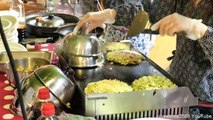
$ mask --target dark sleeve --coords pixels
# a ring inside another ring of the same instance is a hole
[[[131,23],[131,22],[133,19],[137,12],[137,11],[142,9],[142,6],[135,6],[135,4],[130,3],[128,4],[123,4],[119,6],[114,8],[115,9],[117,14],[116,15],[116,20],[114,24],[119,26],[123,26],[128,27]]]
[[[175,0],[137,0],[133,0],[130,2],[127,0],[105,0],[104,5],[108,8],[112,8],[116,10],[116,12],[117,12],[115,25],[123,26],[128,27],[136,14],[138,10],[144,9],[145,11],[149,13],[151,23],[154,23],[166,16],[174,12]]]
[[[204,91],[205,93],[208,97],[207,101],[209,101],[213,102],[213,92],[212,94],[213,90],[213,69],[212,69],[208,71],[207,72],[204,76],[202,80],[202,84],[200,85],[203,85]]]
[[[202,47],[206,55],[210,61],[213,66],[213,15],[212,15],[206,24],[208,25],[208,28],[204,36],[199,40],[200,44]]]
[[[142,5],[141,0],[104,0],[104,4],[105,8],[108,8],[115,9],[117,14],[116,15],[116,20],[114,24],[114,25],[128,27],[131,23],[131,22],[136,14],[138,10],[142,10],[143,6]]]

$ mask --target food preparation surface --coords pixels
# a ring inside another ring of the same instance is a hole
[[[147,62],[146,61],[142,61],[140,64],[136,65],[121,65],[113,63],[113,64],[106,61],[105,62],[102,66],[91,68],[73,68],[73,69],[75,72],[75,78],[77,79],[77,83],[80,85],[81,89],[84,89],[88,83],[98,81],[104,79],[115,79],[120,80],[129,84],[130,85],[134,80],[139,78],[143,76],[154,75],[152,74],[162,75],[161,73]]]
[[[76,93],[74,98],[71,103],[73,108],[74,113],[83,115],[92,116],[98,119],[103,120],[102,117],[111,116],[109,117],[126,118],[124,119],[133,118],[150,117],[154,117],[158,114],[158,115],[165,114],[162,112],[151,115],[151,113],[155,113],[155,110],[162,110],[162,111],[166,110],[170,110],[179,111],[174,115],[179,114],[186,114],[188,110],[188,106],[197,105],[197,98],[194,97],[189,89],[180,85],[177,80],[173,79],[170,75],[156,64],[149,59],[150,58],[145,57],[145,60],[140,63],[136,65],[122,65],[114,63],[109,62],[105,60],[104,64],[97,67],[89,68],[72,68],[75,73],[74,75],[78,84],[80,88]],[[88,83],[94,82],[105,79],[116,79],[125,82],[130,85],[134,80],[140,78],[144,76],[155,75],[153,74],[157,75],[164,76],[168,78],[179,87],[176,88],[168,89],[150,90],[140,91],[127,92],[115,93],[97,94],[85,95],[83,92]],[[127,116],[130,114],[136,114],[140,116],[134,117]],[[164,113],[169,114],[170,113]]]

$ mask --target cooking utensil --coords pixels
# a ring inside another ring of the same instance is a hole
[[[26,24],[27,28],[26,29],[29,34],[39,37],[59,37],[59,35],[60,34],[56,33],[57,28],[58,30],[61,26],[62,27],[68,26],[73,27],[74,30],[73,23],[77,24],[76,23],[80,20],[75,16],[66,14],[56,13],[41,13],[37,14],[34,14],[26,16]],[[40,19],[47,22],[42,22],[35,19],[39,17],[41,17]],[[59,25],[58,23],[59,21]],[[48,25],[49,24],[51,25]]]
[[[58,55],[63,56],[63,59],[65,59],[66,63],[71,67],[85,68],[94,67],[101,65],[103,62],[104,64],[104,58],[103,54],[100,54],[96,56],[87,56],[75,55],[64,52],[61,48],[60,49],[58,45],[56,48],[56,51],[58,51],[57,54],[60,54]],[[62,57],[60,57],[59,56],[59,61],[61,61]]]
[[[61,36],[65,36],[72,32],[74,29],[76,25],[76,23],[72,23],[74,24],[69,24],[62,26],[64,27],[60,27],[54,32],[60,35]],[[98,27],[94,29],[89,33],[92,34],[98,37],[98,38],[102,35],[104,31],[103,28],[99,27]]]
[[[128,32],[127,37],[132,37],[138,35],[140,33],[156,34],[159,34],[159,31],[152,31],[150,28],[151,24],[149,22],[149,14],[147,12],[143,11],[138,11],[133,20],[131,23],[130,27],[128,28]]]
[[[36,25],[42,27],[56,27],[61,26],[65,24],[64,20],[60,17],[55,16],[52,14],[51,14],[47,16],[38,16],[33,20],[29,21],[29,24],[34,25]]]
[[[54,33],[57,34],[62,37],[67,35],[74,30],[74,29],[76,25],[76,23],[69,23],[65,25],[58,28]]]
[[[104,62],[103,52],[105,51],[104,48],[103,43],[94,35],[90,34],[86,35],[82,33],[80,35],[79,33],[76,35],[72,34],[68,34],[65,38],[64,36],[64,42],[61,49],[61,54],[66,60],[69,65],[73,67],[92,67],[97,66]]]
[[[52,56],[51,52],[45,51],[28,51],[30,52],[22,51],[13,51],[12,54],[15,60],[16,59],[31,58],[41,58],[46,60],[50,62],[52,61]],[[0,55],[0,71],[2,72],[6,72],[6,65],[9,60],[8,56],[6,52],[2,52]]]
[[[89,67],[95,67],[100,65],[104,62],[104,58],[103,54],[101,54],[97,56],[82,56],[68,55],[67,58],[65,58],[69,65],[69,66],[74,67],[82,68]]]
[[[73,97],[70,102],[75,104],[72,104],[72,111],[68,111],[74,114],[84,115],[82,114],[84,114],[84,110],[82,110],[82,106],[84,106],[84,105],[80,103],[82,102],[75,102],[78,101],[83,101],[85,100],[83,96],[84,96],[84,93],[80,87],[77,83],[77,82],[74,76],[74,72],[72,68],[70,67],[66,61],[62,56],[60,52],[61,52],[59,48],[58,50],[59,46],[56,46],[55,52],[56,52],[59,58],[59,60],[58,65],[61,70],[63,70],[64,73],[72,80],[76,87],[75,88],[75,92],[73,96]]]
[[[45,65],[49,65],[50,63],[50,61],[40,58],[23,58],[19,59],[14,59],[14,61],[18,75],[20,81],[21,80],[29,75],[36,69],[40,67]],[[11,85],[14,87],[15,84],[13,72],[10,65],[10,63],[9,61],[6,65],[6,71],[7,77]]]
[[[70,34],[64,38],[63,48],[63,52],[68,55],[72,55],[83,56],[100,56],[98,55],[102,54],[103,48],[102,50],[102,45],[98,38],[96,36],[90,35],[76,35]]]
[[[64,109],[70,109],[70,100],[71,100],[75,90],[75,86],[71,79],[70,79],[56,66],[52,65],[48,65],[39,68],[34,71],[34,73],[29,76],[22,81],[22,89],[24,101],[27,106],[26,108],[30,108],[36,102],[37,98],[38,90],[43,87],[47,87],[50,91],[51,95],[49,100],[53,102],[56,108],[56,113],[57,115],[61,113]],[[19,104],[15,104],[17,100],[16,101],[15,99],[13,104],[11,104],[11,108],[15,108],[11,110],[13,113],[17,113],[17,109],[19,109]],[[21,114],[19,113],[18,115],[20,116]]]
[[[128,37],[132,37],[139,34],[139,33],[143,32],[149,20],[149,16],[147,12],[143,11],[138,11],[131,24],[129,28],[127,29],[129,30],[127,36]]]

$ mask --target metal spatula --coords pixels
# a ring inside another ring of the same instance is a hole
[[[149,16],[147,12],[140,10],[142,11],[138,11],[131,24],[129,28],[128,28],[129,30],[127,36],[127,37],[131,37],[137,35],[145,30],[145,29],[147,25],[149,20]]]

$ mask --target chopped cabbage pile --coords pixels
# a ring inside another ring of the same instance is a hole
[[[134,91],[146,90],[161,89],[171,88],[178,87],[167,78],[163,76],[153,75],[151,76],[144,76],[140,78],[135,80],[132,84],[132,87]]]
[[[105,79],[100,81],[94,82],[89,83],[85,89],[84,90],[85,94],[90,94],[101,93],[105,93],[120,92],[126,92],[133,91],[132,87],[130,86],[126,83],[119,80],[113,79]]]

